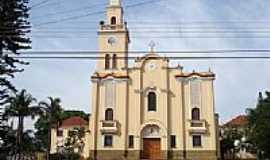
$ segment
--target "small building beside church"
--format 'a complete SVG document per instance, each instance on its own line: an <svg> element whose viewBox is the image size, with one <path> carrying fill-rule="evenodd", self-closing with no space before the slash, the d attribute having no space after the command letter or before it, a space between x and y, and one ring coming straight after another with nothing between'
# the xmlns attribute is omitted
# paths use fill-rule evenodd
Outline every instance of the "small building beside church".
<svg viewBox="0 0 270 160"><path fill-rule="evenodd" d="M215 115L214 92L214 86L215 74L210 71L202 72L184 72L182 66L171 67L168 58L160 56L153 48L145 55L136 59L133 65L129 65L129 43L131 42L127 24L123 18L123 10L120 0L109 0L109 4L107 8L107 20L100 23L98 34L99 59L95 71L91 76L92 86L92 102L91 100L92 115L89 122L89 150L90 158L104 160L113 160L128 159L132 160L145 159L170 159L217 160L218 150L217 133L217 125Z"/></svg>

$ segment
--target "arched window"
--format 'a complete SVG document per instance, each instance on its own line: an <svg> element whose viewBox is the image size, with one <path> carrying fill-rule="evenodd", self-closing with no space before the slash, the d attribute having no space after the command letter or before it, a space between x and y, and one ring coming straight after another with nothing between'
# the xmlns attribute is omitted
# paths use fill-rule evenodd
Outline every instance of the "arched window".
<svg viewBox="0 0 270 160"><path fill-rule="evenodd" d="M105 69L109 69L110 67L110 56L111 55L107 54L105 56Z"/></svg>
<svg viewBox="0 0 270 160"><path fill-rule="evenodd" d="M105 120L108 121L112 121L113 119L113 109L109 108L110 109L106 109L105 114Z"/></svg>
<svg viewBox="0 0 270 160"><path fill-rule="evenodd" d="M112 68L115 69L117 68L117 57L115 53L113 56L113 61L112 66L113 64Z"/></svg>
<svg viewBox="0 0 270 160"><path fill-rule="evenodd" d="M192 120L200 120L200 109L198 108L193 108L192 111Z"/></svg>
<svg viewBox="0 0 270 160"><path fill-rule="evenodd" d="M116 25L116 17L114 16L112 17L111 18L111 25Z"/></svg>
<svg viewBox="0 0 270 160"><path fill-rule="evenodd" d="M156 111L156 94L153 92L149 92L148 95L148 111Z"/></svg>

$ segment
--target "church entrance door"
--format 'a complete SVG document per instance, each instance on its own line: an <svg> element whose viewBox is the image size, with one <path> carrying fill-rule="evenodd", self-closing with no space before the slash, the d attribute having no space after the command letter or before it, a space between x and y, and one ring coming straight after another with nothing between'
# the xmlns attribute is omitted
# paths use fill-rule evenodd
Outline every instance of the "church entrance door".
<svg viewBox="0 0 270 160"><path fill-rule="evenodd" d="M143 159L152 160L156 160L160 159L160 153L161 149L160 142L161 141L160 138L144 138L143 141L143 150L142 157Z"/></svg>

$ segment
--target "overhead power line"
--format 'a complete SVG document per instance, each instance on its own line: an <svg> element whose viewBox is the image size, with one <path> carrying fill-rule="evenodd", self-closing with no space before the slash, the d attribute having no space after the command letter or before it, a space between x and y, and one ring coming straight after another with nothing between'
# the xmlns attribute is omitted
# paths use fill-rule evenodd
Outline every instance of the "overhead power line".
<svg viewBox="0 0 270 160"><path fill-rule="evenodd" d="M35 25L33 26L35 27L39 27L44 25L53 24L57 23L71 20L75 19L79 19L85 17L92 16L90 15L102 14L106 12L104 11L95 11L97 12L93 12L80 15L68 17L53 21L46 22Z"/></svg>
<svg viewBox="0 0 270 160"><path fill-rule="evenodd" d="M155 53L162 54L205 54L216 54L235 53L259 53L270 53L270 49L225 49L223 50L181 50L167 51L165 50L155 51ZM102 53L107 53L109 52L107 51L27 51L25 52L19 52L23 55L69 55L73 54L80 55L96 55ZM126 52L120 51L110 51L109 53L117 53L122 54L120 53L137 54L146 54L150 52L148 51L142 50L140 51L130 51ZM7 54L11 52L5 52Z"/></svg>
<svg viewBox="0 0 270 160"><path fill-rule="evenodd" d="M196 30L186 29L180 30L182 29L175 30L177 29L172 30L168 29L167 30L161 29L131 29L133 30L129 30L129 32L138 33L176 33L270 33L270 29L266 30ZM66 29L60 30L33 30L32 33L94 33L92 32L97 33L98 29L98 28L91 30L64 30ZM11 33L13 32L5 31L0 31L0 35L2 33L7 33L5 34Z"/></svg>
<svg viewBox="0 0 270 160"><path fill-rule="evenodd" d="M270 60L270 49L237 49L235 50L203 50L171 51L157 51L154 53L162 54L166 54L165 56L155 57L150 58L156 60L154 59L167 58L173 60L228 60L232 59L247 60L261 59L262 60ZM55 59L62 60L97 60L106 58L100 55L102 53L109 53L104 51L30 51L26 52L21 52L21 55L17 56L12 56L19 59L48 60ZM142 53L143 54L150 53L150 51L129 51L130 56L124 56L121 54L116 59L137 59L143 57ZM110 54L119 53L125 53L127 52L110 52ZM169 56L166 55L169 54Z"/></svg>
<svg viewBox="0 0 270 160"><path fill-rule="evenodd" d="M106 5L106 3L100 3L98 4L97 4L86 6L73 9L62 11L52 13L48 13L44 15L36 16L32 17L32 20L36 19L45 18L52 16L64 14L68 13L68 14L76 12L80 12L84 10L90 9L95 7L100 6Z"/></svg>
<svg viewBox="0 0 270 160"><path fill-rule="evenodd" d="M65 2L63 1L67 2L67 0L54 0L53 2L47 3L52 0L44 0L41 2L39 3L41 4L37 3L34 7L34 5L30 8L33 10L35 10L46 6L46 7L50 6L54 6L61 3L61 2Z"/></svg>
<svg viewBox="0 0 270 160"><path fill-rule="evenodd" d="M73 16L60 19L53 21L46 22L37 24L38 25L34 25L35 27L39 27L45 25L58 23L66 21L74 20L75 19L79 19L93 15L95 15L105 13L105 11L95 11L97 12L93 12L85 14ZM147 4L154 3L161 1L165 1L163 0L148 0L150 1L146 1L142 2L129 5L123 7L126 8L130 8L139 6Z"/></svg>
<svg viewBox="0 0 270 160"><path fill-rule="evenodd" d="M49 17L47 16L52 16L56 15L69 13L80 12L80 11L92 8L99 6L103 6L107 4L108 3L101 3L97 4L81 7L73 9L62 11L57 12L53 13L46 13L48 14L33 17L32 19L45 18ZM139 6L144 5L149 3L153 3L158 1L162 1L160 0L151 0L148 2L143 2L130 5L125 6L125 8L127 8ZM49 0L45 0L46 2Z"/></svg>
<svg viewBox="0 0 270 160"><path fill-rule="evenodd" d="M30 9L32 9L40 6L48 2L50 0L44 0L31 6Z"/></svg>
<svg viewBox="0 0 270 160"><path fill-rule="evenodd" d="M266 36L262 35L263 36L217 36L219 35L211 36L184 36L180 35L170 36L163 35L165 36L131 36L132 39L269 39L270 37L270 35ZM94 37L90 35L88 36L75 36L77 35L69 36L65 35L59 36L55 35L50 36L46 35L32 35L33 38L51 39L87 39L91 39ZM11 35L10 37L12 37Z"/></svg>
<svg viewBox="0 0 270 160"><path fill-rule="evenodd" d="M170 59L175 60L173 59L178 60L226 60L237 59L246 60L244 59L250 60L259 59L266 60L270 60L270 56L198 56L194 57L188 56L167 56L163 58L167 58ZM104 57L94 56L86 56L82 57L74 56L17 56L13 58L17 58L22 59L45 60L53 59L68 60L95 60L104 59ZM117 57L117 59L138 59L138 57ZM156 60L160 59L160 57L153 57L150 59Z"/></svg>
<svg viewBox="0 0 270 160"><path fill-rule="evenodd" d="M133 29L150 29L148 30L155 29L207 29L226 30L269 30L270 28L270 23L269 21L269 25L261 24L262 25L241 24L241 22L238 22L242 25L236 25L230 26L229 23L230 25L229 21L227 26L221 25L223 26L217 25L201 25L198 20L198 24L194 25L188 24L189 22L182 21L181 24L177 23L171 23L166 24L165 22L161 24L152 23L147 24L146 25L144 21L131 21L133 22L128 21L128 28ZM81 26L75 26L70 24L66 24L66 25L60 27L50 26L41 26L37 28L42 30L47 29L60 29L58 30L67 29L73 29L77 30L79 29L83 29L87 30L96 29L97 27L90 26L85 27ZM98 21L77 21L76 19L76 24L83 23L87 23L89 24L93 23L98 24ZM12 27L4 26L6 27L1 27L1 29L12 29ZM94 12L91 13L95 14ZM32 28L36 29L35 27Z"/></svg>
<svg viewBox="0 0 270 160"><path fill-rule="evenodd" d="M160 24L171 25L169 24L176 25L174 24L181 25L191 25L196 24L203 25L220 24L229 24L227 23L238 24L270 24L270 21L264 20L237 20L219 21L199 20L195 20L189 21L191 20L177 21L150 21L144 20L139 22L143 23L141 24L143 25L156 24ZM130 23L136 23L139 21L132 21L131 19Z"/></svg>

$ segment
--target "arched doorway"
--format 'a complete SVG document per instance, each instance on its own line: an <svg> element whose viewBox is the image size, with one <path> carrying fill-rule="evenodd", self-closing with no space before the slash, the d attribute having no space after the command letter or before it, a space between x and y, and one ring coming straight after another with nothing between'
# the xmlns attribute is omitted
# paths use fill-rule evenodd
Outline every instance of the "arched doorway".
<svg viewBox="0 0 270 160"><path fill-rule="evenodd" d="M161 139L160 128L156 125L148 125L143 129L141 135L142 133L142 138L143 146L142 144L143 149L141 154L141 158L144 159L152 160L156 160L161 158Z"/></svg>

